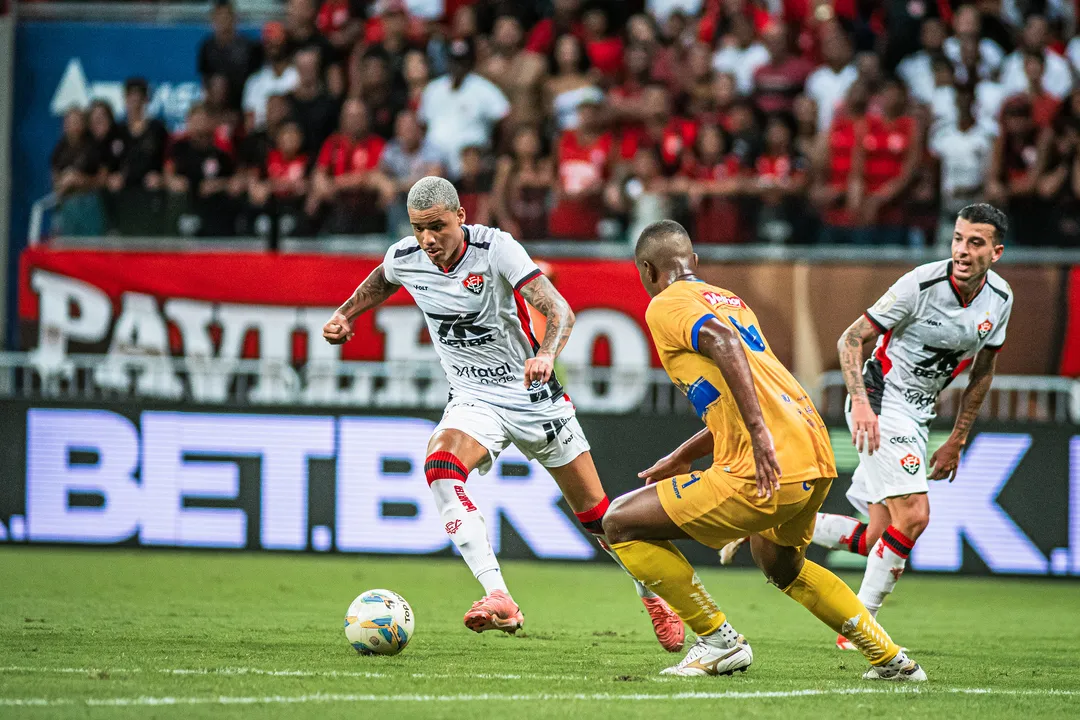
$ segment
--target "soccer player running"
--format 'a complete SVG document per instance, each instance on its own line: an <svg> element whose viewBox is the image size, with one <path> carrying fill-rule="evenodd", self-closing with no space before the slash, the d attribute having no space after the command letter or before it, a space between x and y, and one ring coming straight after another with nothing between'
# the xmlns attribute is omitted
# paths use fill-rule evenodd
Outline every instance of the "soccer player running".
<svg viewBox="0 0 1080 720"><path fill-rule="evenodd" d="M819 514L813 543L869 556L858 597L874 616L901 576L914 545L929 522L928 467L930 480L955 479L961 451L993 379L997 354L1004 342L1013 299L1009 285L990 267L1001 258L1008 220L1001 211L985 203L963 207L956 220L949 259L923 265L902 276L883 297L845 331L838 344L841 367L848 392L847 419L860 460L847 496L853 506L870 517L867 524L849 516ZM953 379L970 367L969 378L950 437L927 459L928 426L934 418L938 395ZM873 355L863 364L863 343L877 339ZM836 645L846 649L851 647L841 632Z"/></svg>
<svg viewBox="0 0 1080 720"><path fill-rule="evenodd" d="M756 316L738 296L696 278L697 258L685 229L677 223L665 220L648 226L638 238L635 255L641 281L652 298L645 315L662 363L674 383L682 390L707 426L653 467L646 486L615 499L602 523L612 548L634 576L659 593L699 637L682 662L662 672L671 675L723 675L746 669L754 659L749 643L735 631L671 539L691 538L715 549L748 535L755 561L769 580L834 630L848 636L872 664L864 678L899 681L926 680L926 673L898 647L845 583L828 570L804 558L818 511L836 474L828 432L805 391L772 352L758 326ZM702 472L689 472L691 462L712 454L712 467Z"/></svg>
<svg viewBox="0 0 1080 720"><path fill-rule="evenodd" d="M603 537L602 520L609 505L591 456L590 447L576 418L574 406L553 372L553 365L571 333L575 317L570 307L517 241L504 231L480 225L465 225L466 216L454 186L443 178L428 176L415 183L408 194L407 207L414 234L390 246L381 265L372 272L323 327L324 339L335 345L353 337L353 321L405 286L422 312L451 389L448 405L428 444L425 474L448 534L486 593L464 616L465 626L477 632L495 629L513 633L522 626L524 616L510 594L490 542L483 517L466 490L466 480L474 469L486 474L501 451L511 443L549 470L581 523L618 562ZM682 649L684 638L683 623L662 599L635 580L660 644L672 653ZM547 319L543 344L534 337L527 301Z"/></svg>

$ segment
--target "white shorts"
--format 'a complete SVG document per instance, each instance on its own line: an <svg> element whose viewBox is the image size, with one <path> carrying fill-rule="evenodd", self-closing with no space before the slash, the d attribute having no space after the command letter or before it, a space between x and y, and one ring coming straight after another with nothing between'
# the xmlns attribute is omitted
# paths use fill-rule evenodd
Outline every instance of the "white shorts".
<svg viewBox="0 0 1080 720"><path fill-rule="evenodd" d="M881 503L887 498L928 492L927 463L928 426L919 421L885 407L878 418L879 423L880 445L871 457L864 451L859 453L859 463L854 473L852 483L846 494L851 504L865 514L869 504ZM850 410L846 413L849 429L853 428Z"/></svg>
<svg viewBox="0 0 1080 720"><path fill-rule="evenodd" d="M470 436L488 450L489 456L478 465L477 469L482 474L486 474L499 454L512 442L527 458L536 460L547 469L566 465L591 448L577 420L574 406L566 395L554 402L542 402L526 411L509 410L491 405L475 398L455 397L447 406L435 432L450 429L458 430Z"/></svg>

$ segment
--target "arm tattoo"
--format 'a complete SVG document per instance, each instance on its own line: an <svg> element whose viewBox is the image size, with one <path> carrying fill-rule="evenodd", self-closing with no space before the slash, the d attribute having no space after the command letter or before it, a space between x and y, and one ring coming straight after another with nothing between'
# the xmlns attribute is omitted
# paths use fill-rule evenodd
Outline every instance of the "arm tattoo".
<svg viewBox="0 0 1080 720"><path fill-rule="evenodd" d="M389 282L386 278L381 264L369 274L369 275L354 292L352 296L339 307L338 311L351 320L385 301L398 290L400 286Z"/></svg>
<svg viewBox="0 0 1080 720"><path fill-rule="evenodd" d="M862 374L863 354L862 347L867 340L874 339L880 334L864 316L860 316L843 334L838 343L838 348L841 370L845 384L853 402L869 402Z"/></svg>
<svg viewBox="0 0 1080 720"><path fill-rule="evenodd" d="M572 331L575 321L575 316L568 303L545 276L539 275L536 279L523 286L520 291L522 295L528 302L545 316L547 322L543 340L537 354L557 357L565 345Z"/></svg>
<svg viewBox="0 0 1080 720"><path fill-rule="evenodd" d="M992 384L996 363L996 353L990 350L983 349L977 354L970 372L968 385L964 391L952 434L960 440L962 444L966 442L968 434L977 417L982 404Z"/></svg>

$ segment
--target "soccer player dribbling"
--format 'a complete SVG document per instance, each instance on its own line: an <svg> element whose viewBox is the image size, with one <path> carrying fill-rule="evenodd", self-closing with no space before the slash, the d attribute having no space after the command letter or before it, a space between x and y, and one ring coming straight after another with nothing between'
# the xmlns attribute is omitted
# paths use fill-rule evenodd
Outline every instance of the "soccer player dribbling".
<svg viewBox="0 0 1080 720"><path fill-rule="evenodd" d="M950 258L917 267L897 280L889 291L847 329L838 343L841 367L848 392L847 419L860 460L847 495L852 505L870 517L867 525L852 517L819 513L813 543L869 556L858 597L875 616L903 573L909 554L929 521L928 480L955 479L961 451L993 379L997 354L1004 342L1014 297L1008 284L991 268L1002 256L1008 218L988 203L963 207L956 220ZM935 405L941 391L967 368L969 377L951 435L927 460L928 426L935 416ZM874 354L863 364L863 343L876 340ZM839 648L852 647L842 633L837 640Z"/></svg>
<svg viewBox="0 0 1080 720"><path fill-rule="evenodd" d="M477 632L496 629L514 634L523 624L523 614L512 598L488 538L484 517L469 496L465 482L474 469L487 473L500 453L511 443L549 470L579 521L618 562L603 536L602 520L609 505L572 403L554 373L554 363L575 324L569 305L517 241L500 229L468 224L453 184L442 178L429 176L417 181L408 194L407 207L414 234L389 247L383 261L324 325L324 339L335 345L353 337L353 321L405 286L422 312L451 389L446 409L428 444L425 474L446 531L486 593L464 616L464 625ZM637 591L650 616L657 639L666 650L677 653L685 642L683 622L661 598L635 579ZM542 313L546 321L543 343L534 336L527 303Z"/></svg>
<svg viewBox="0 0 1080 720"><path fill-rule="evenodd" d="M664 369L688 399L707 426L654 466L646 486L615 499L602 524L611 547L634 577L656 591L699 636L681 663L662 671L671 675L727 675L750 667L754 657L749 643L732 626L671 540L690 538L716 549L749 535L754 560L769 580L835 631L847 636L872 664L863 677L871 680L922 681L927 675L890 637L847 585L830 571L804 558L813 534L816 516L836 474L828 431L802 387L772 353L754 314L737 295L696 278L697 258L687 233L680 224L666 220L649 225L636 241L635 260L642 283L652 298L645 316ZM690 473L690 463L712 453L710 469Z"/></svg>

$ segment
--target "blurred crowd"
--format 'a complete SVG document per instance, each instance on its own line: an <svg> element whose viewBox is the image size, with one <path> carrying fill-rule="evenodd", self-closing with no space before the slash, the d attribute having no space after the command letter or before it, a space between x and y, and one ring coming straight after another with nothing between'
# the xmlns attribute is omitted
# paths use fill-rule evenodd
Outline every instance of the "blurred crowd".
<svg viewBox="0 0 1080 720"><path fill-rule="evenodd" d="M1015 244L1080 246L1080 49L1072 3L1065 0L980 0L976 5L936 0L668 0L610 1L446 0L443 18L414 17L402 0L287 0L282 21L266 23L258 41L238 32L234 10L226 2L211 9L212 30L197 52L204 97L191 107L183 132L172 135L146 112L149 88L139 77L126 82L122 123L105 101L68 111L52 160L55 193L61 198L56 231L65 234L273 235L410 234L404 197L412 182L429 173L454 180L470 221L498 225L521 239L624 240L661 216L681 219L699 243L749 242L930 245L948 242L955 212L970 202L989 201L1009 210Z"/></svg>

